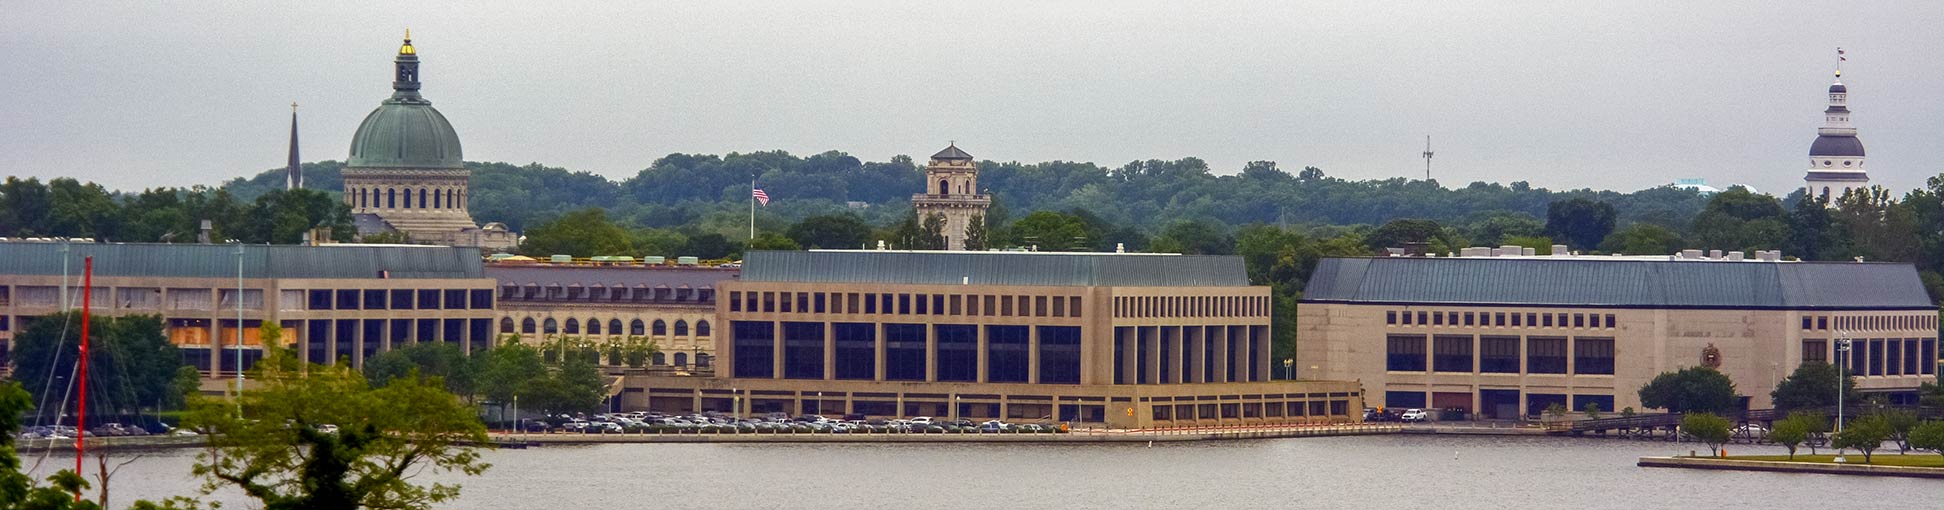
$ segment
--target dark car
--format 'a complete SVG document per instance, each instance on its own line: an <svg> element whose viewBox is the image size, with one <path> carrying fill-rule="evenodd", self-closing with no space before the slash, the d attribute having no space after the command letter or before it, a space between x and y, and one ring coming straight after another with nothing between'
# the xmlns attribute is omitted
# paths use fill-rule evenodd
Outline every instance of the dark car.
<svg viewBox="0 0 1944 510"><path fill-rule="evenodd" d="M552 427L547 422L538 420L525 421L523 425L525 432L534 433L545 433L550 431Z"/></svg>

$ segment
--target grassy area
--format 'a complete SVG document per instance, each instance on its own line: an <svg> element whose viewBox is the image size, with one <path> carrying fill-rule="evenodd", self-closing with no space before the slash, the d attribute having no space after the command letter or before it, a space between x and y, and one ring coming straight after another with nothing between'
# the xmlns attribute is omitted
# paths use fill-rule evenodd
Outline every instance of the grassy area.
<svg viewBox="0 0 1944 510"><path fill-rule="evenodd" d="M1871 457L1871 465L1882 465L1916 467L1944 468L1944 455L1925 452L1920 454L1915 452L1909 454L1899 455L1893 451L1888 453L1878 452ZM1797 454L1792 462L1813 463L1833 463L1833 455L1815 455ZM1787 455L1760 455L1758 456L1728 456L1729 460L1781 461L1786 462L1791 461ZM1864 464L1864 457L1859 453L1852 453L1845 456L1848 464Z"/></svg>

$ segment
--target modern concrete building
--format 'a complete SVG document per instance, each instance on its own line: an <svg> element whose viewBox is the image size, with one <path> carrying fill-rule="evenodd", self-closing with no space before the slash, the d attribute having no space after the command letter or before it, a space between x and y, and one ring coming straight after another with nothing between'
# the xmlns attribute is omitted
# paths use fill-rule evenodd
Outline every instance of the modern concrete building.
<svg viewBox="0 0 1944 510"><path fill-rule="evenodd" d="M420 94L419 60L408 33L394 62L394 93L364 119L354 136L343 173L343 199L351 207L360 236L395 232L405 234L413 242L478 247L500 250L516 247L519 237L497 222L480 228L468 213L470 171L464 167L459 137L449 121Z"/></svg>
<svg viewBox="0 0 1944 510"><path fill-rule="evenodd" d="M81 309L84 258L95 258L91 310L103 316L160 315L172 342L181 348L186 362L212 376L235 372L239 348L245 370L263 354L257 331L266 320L283 327L283 341L311 362L324 363L347 358L357 367L377 352L410 342L450 342L470 351L488 349L492 336L495 281L484 276L478 250L453 247L349 245L301 246L0 242L0 297L0 341L11 347L12 338L28 321L63 309Z"/></svg>
<svg viewBox="0 0 1944 510"><path fill-rule="evenodd" d="M649 365L694 371L710 368L715 349L717 284L737 278L736 269L626 265L523 263L494 263L486 265L485 274L498 282L498 331L501 336L513 335L523 342L537 344L561 338L579 339L594 345L633 341L652 342L660 351L650 359Z"/></svg>
<svg viewBox="0 0 1944 510"><path fill-rule="evenodd" d="M1818 135L1809 149L1810 166L1805 176L1806 196L1822 197L1834 201L1850 191L1869 187L1869 178L1865 168L1865 150L1850 119L1851 112L1847 107L1847 86L1840 80L1841 74L1839 69L1836 80L1828 89L1828 105L1825 111L1825 125L1818 129Z"/></svg>
<svg viewBox="0 0 1944 510"><path fill-rule="evenodd" d="M926 193L913 195L913 207L921 222L933 216L941 217L944 221L941 231L945 239L945 250L964 250L973 225L983 227L984 215L991 204L991 197L981 192L977 182L978 172L977 162L972 156L952 144L932 156L926 168Z"/></svg>
<svg viewBox="0 0 1944 510"><path fill-rule="evenodd" d="M716 314L728 331L716 336L717 370L714 378L630 377L622 406L670 412L805 413L1078 421L1130 427L1343 420L1363 403L1352 383L1271 381L1269 288L1249 284L1240 258L1144 254L973 252L813 251L749 253L740 279L718 284Z"/></svg>
<svg viewBox="0 0 1944 510"><path fill-rule="evenodd" d="M1888 394L1896 401L1908 400L1920 383L1936 382L1938 312L1910 264L1786 262L1774 251L1753 258L1692 250L1672 257L1529 256L1436 258L1409 257L1325 259L1319 264L1298 307L1297 366L1304 378L1358 381L1378 402L1392 407L1461 408L1489 418L1532 417L1556 402L1577 411L1592 403L1605 410L1642 408L1636 391L1659 373L1694 366L1714 366L1730 377L1750 408L1770 408L1769 392L1802 363L1838 361L1837 339L1853 339L1854 352L1840 361L1854 367L1861 391Z"/></svg>

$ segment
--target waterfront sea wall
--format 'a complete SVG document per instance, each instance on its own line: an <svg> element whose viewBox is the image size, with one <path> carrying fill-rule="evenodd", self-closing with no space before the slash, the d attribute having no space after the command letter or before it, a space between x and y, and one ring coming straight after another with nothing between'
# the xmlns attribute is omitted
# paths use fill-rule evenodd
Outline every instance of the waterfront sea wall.
<svg viewBox="0 0 1944 510"><path fill-rule="evenodd" d="M1944 479L1944 469L1937 468L1862 464L1832 464L1799 462L1723 459L1700 457L1641 457L1636 464L1641 467L1657 467L1699 469L1805 473L1926 478Z"/></svg>

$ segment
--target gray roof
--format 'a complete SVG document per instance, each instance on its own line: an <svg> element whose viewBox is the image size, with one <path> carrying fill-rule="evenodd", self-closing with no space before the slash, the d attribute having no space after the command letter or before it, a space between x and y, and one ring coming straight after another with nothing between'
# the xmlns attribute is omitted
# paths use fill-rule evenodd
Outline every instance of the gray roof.
<svg viewBox="0 0 1944 510"><path fill-rule="evenodd" d="M378 278L382 273L392 278L482 278L482 264L478 248L429 246L356 245L297 246L293 245L244 245L243 272L246 278ZM234 278L237 274L236 245L125 243L72 243L68 258L70 274L81 275L84 257L93 256L96 276ZM1 275L62 275L61 242L0 242Z"/></svg>
<svg viewBox="0 0 1944 510"><path fill-rule="evenodd" d="M1865 153L1863 145L1858 138L1851 136L1820 135L1816 138L1810 149L1810 156L1863 157Z"/></svg>
<svg viewBox="0 0 1944 510"><path fill-rule="evenodd" d="M970 160L974 159L972 155L956 147L954 143L930 157L934 160Z"/></svg>
<svg viewBox="0 0 1944 510"><path fill-rule="evenodd" d="M526 286L530 284L544 287L549 285L593 287L657 287L680 288L684 286L697 289L712 288L720 281L734 279L738 273L733 270L706 268L678 268L610 266L567 266L495 264L485 267L486 276L494 278L503 286L510 285Z"/></svg>
<svg viewBox="0 0 1944 510"><path fill-rule="evenodd" d="M1082 286L1249 286L1242 258L1233 256L1207 256L1093 253L898 251L758 251L746 254L742 280L753 282L808 282L951 285Z"/></svg>
<svg viewBox="0 0 1944 510"><path fill-rule="evenodd" d="M1661 308L1810 309L1934 309L1913 265L1901 263L1729 262L1520 258L1394 258L1333 258L1321 260L1305 290L1303 302L1345 302L1411 304L1455 304Z"/></svg>

